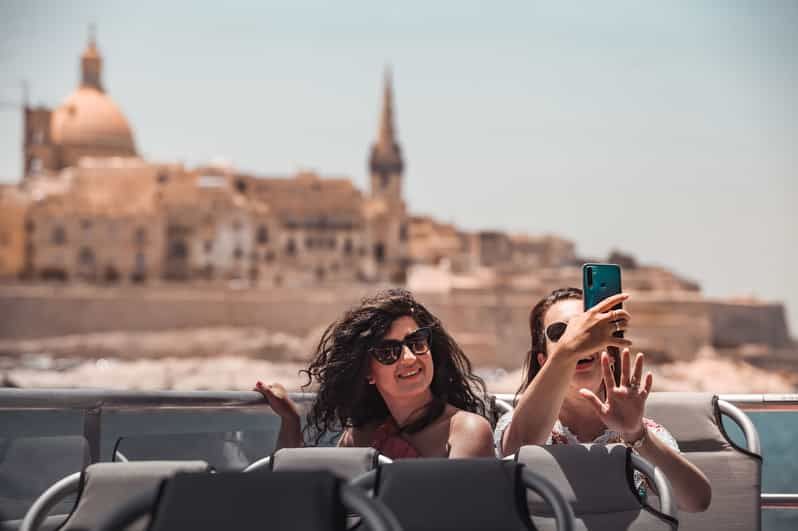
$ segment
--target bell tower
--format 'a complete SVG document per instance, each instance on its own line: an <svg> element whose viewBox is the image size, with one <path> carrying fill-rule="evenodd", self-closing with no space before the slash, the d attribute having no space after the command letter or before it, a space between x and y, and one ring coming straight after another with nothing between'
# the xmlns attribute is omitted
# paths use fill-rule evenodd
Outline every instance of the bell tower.
<svg viewBox="0 0 798 531"><path fill-rule="evenodd" d="M406 208L402 196L402 185L404 166L400 147L395 130L392 75L390 69L386 67L378 132L376 140L371 148L369 160L370 185L369 232L371 244L370 256L376 276L381 279L399 283L404 282L407 254L406 248L407 230Z"/></svg>

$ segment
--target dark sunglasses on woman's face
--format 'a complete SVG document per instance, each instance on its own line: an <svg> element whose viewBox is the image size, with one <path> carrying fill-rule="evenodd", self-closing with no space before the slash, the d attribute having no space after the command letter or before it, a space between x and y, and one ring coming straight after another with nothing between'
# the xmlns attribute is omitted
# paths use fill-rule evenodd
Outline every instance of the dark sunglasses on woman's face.
<svg viewBox="0 0 798 531"><path fill-rule="evenodd" d="M370 350L371 355L380 363L386 365L391 365L397 362L402 355L403 348L405 344L414 355L421 355L429 353L429 340L431 332L430 327L420 328L409 334L402 341L390 339L384 340Z"/></svg>
<svg viewBox="0 0 798 531"><path fill-rule="evenodd" d="M554 322L547 327L545 331L546 335L551 342L557 342L563 335L567 327L567 323L563 322Z"/></svg>

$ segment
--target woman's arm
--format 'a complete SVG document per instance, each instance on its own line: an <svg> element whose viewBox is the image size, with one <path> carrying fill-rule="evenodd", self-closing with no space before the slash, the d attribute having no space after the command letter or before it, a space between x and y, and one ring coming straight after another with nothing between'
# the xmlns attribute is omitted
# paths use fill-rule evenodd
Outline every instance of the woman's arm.
<svg viewBox="0 0 798 531"><path fill-rule="evenodd" d="M653 384L653 376L650 372L642 379L644 354L638 352L631 370L629 349L624 349L621 355L621 372L620 383L616 387L609 365L609 357L603 353L601 361L607 399L604 403L593 393L585 388L579 392L593 405L597 413L607 427L621 434L622 440L629 442L644 440L637 451L643 457L662 470L671 483L678 506L682 511L699 512L707 509L711 500L711 486L705 475L682 455L654 434L650 434L643 421L643 414L645 403Z"/></svg>
<svg viewBox="0 0 798 531"><path fill-rule="evenodd" d="M299 414L295 404L291 401L284 387L280 384L263 385L259 380L253 390L264 396L272 409L281 419L281 423L275 450L283 448L295 448L303 446L303 440L301 432L301 422Z"/></svg>
<svg viewBox="0 0 798 531"><path fill-rule="evenodd" d="M479 415L465 411L458 411L451 420L451 426L448 440L450 447L449 458L496 457L490 423L485 418Z"/></svg>
<svg viewBox="0 0 798 531"><path fill-rule="evenodd" d="M562 338L556 343L551 344L549 354L539 373L519 397L511 423L504 432L501 443L501 454L505 456L515 453L522 446L528 444L543 444L547 440L558 417L579 357L602 350L609 345L621 347L629 346L630 341L612 336L615 329L611 322L614 319L630 320L631 316L625 310L617 310L613 316L612 308L629 297L625 294L619 294L601 301L598 305L571 319ZM538 355L532 351L531 356Z"/></svg>
<svg viewBox="0 0 798 531"><path fill-rule="evenodd" d="M636 450L641 456L662 470L670 481L679 509L688 512L703 512L709 507L711 500L711 487L709 481L702 471L676 450L642 426L641 431L636 434L622 435L625 440L634 441L644 437L643 444Z"/></svg>

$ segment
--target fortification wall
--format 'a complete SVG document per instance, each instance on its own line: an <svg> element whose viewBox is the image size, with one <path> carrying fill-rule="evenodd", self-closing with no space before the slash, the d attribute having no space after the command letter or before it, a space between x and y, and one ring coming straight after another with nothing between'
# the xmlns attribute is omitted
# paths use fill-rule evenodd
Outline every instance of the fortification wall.
<svg viewBox="0 0 798 531"><path fill-rule="evenodd" d="M30 287L0 286L0 339L6 340L49 337L96 332L125 331L153 331L227 326L240 327L260 327L301 337L315 335L363 296L375 292L376 287L309 289L235 290L227 289L194 289L187 287L107 288L34 286ZM761 343L779 347L789 340L783 308L778 305L749 304L745 305L711 302L695 297L684 301L647 295L634 298L628 306L634 317L630 334L635 350L645 351L654 361L689 360L705 345L731 346L748 343ZM529 346L528 316L530 308L541 294L455 292L447 294L419 294L419 299L438 315L475 364L516 368L522 363Z"/></svg>

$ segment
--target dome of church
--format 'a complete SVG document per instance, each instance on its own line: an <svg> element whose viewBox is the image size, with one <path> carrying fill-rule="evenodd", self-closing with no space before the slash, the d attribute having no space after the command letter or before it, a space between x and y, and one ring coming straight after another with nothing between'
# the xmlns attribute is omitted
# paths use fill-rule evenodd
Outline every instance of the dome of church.
<svg viewBox="0 0 798 531"><path fill-rule="evenodd" d="M94 87L83 85L74 92L53 112L51 120L51 137L54 143L63 146L79 146L89 148L96 147L104 151L109 150L118 151L119 155L135 155L135 146L131 129L124 115L108 95Z"/></svg>

